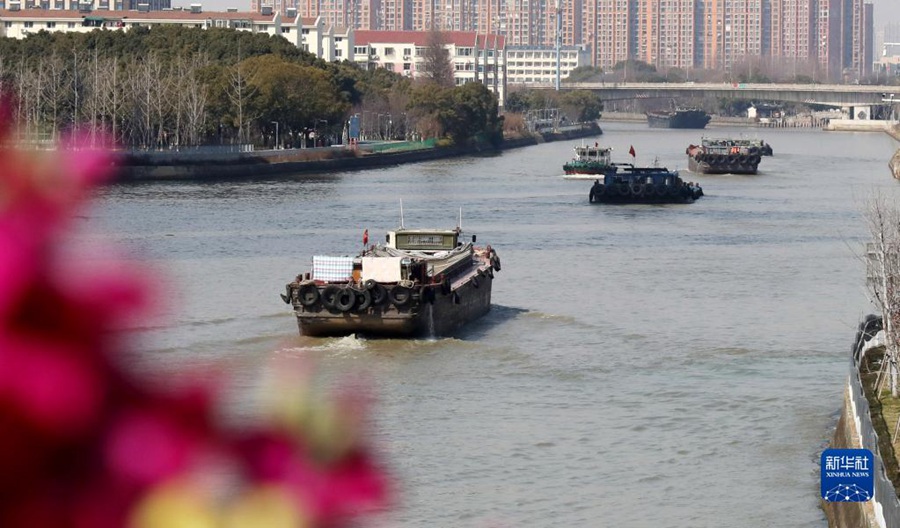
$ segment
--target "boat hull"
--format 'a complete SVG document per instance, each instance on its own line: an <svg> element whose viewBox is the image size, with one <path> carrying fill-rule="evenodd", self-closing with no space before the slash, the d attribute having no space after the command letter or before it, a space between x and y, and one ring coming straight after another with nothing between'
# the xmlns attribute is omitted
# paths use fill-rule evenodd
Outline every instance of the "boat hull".
<svg viewBox="0 0 900 528"><path fill-rule="evenodd" d="M673 112L647 112L648 125L652 128L685 129L704 129L711 119L709 115L702 111L677 111Z"/></svg>
<svg viewBox="0 0 900 528"><path fill-rule="evenodd" d="M567 175L603 175L617 172L616 168L608 166L575 166L567 164L563 166L564 173Z"/></svg>
<svg viewBox="0 0 900 528"><path fill-rule="evenodd" d="M295 313L301 334L316 337L359 335L378 337L394 337L399 338L445 336L449 335L468 323L486 314L490 310L493 273L488 267L482 266L469 276L455 283L445 292L439 284L426 286L414 294L408 303L403 306L396 306L388 300L378 306L373 306L361 311L343 311L326 307L320 302L310 308L294 302Z"/></svg>
<svg viewBox="0 0 900 528"><path fill-rule="evenodd" d="M688 169L692 172L703 174L757 174L758 170L759 159L758 155L745 156L731 155L709 155L707 156L697 154L688 157Z"/></svg>
<svg viewBox="0 0 900 528"><path fill-rule="evenodd" d="M622 204L681 204L692 203L704 194L702 190L698 185L690 185L682 184L677 186L643 185L622 186L614 185L609 186L596 184L591 189L589 196L589 203Z"/></svg>

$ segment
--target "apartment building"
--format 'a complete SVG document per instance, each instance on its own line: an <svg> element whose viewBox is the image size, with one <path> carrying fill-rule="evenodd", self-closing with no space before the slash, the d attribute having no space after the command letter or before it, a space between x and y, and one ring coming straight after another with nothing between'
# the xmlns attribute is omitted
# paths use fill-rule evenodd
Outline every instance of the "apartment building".
<svg viewBox="0 0 900 528"><path fill-rule="evenodd" d="M506 80L508 85L513 86L545 85L555 83L557 68L557 50L553 47L541 47L511 46L506 49ZM577 67L587 66L591 65L591 53L585 46L563 46L559 50L560 78L565 79Z"/></svg>
<svg viewBox="0 0 900 528"><path fill-rule="evenodd" d="M634 40L636 33L634 24L637 19L635 15L636 3L632 0L585 0L584 7L584 16L582 23L583 44L591 51L591 62L593 66L610 69L618 62L627 60L633 56Z"/></svg>
<svg viewBox="0 0 900 528"><path fill-rule="evenodd" d="M536 48L561 46L581 46L590 50L591 64L608 69L622 61L635 58L661 68L731 70L757 64L794 66L799 74L813 71L823 78L862 77L870 70L872 50L872 6L864 0L251 0L256 5L259 1L284 3L271 5L277 11L292 5L302 17L322 17L326 25L357 30L426 31L433 29L503 35L508 45ZM90 0L100 2L122 0Z"/></svg>
<svg viewBox="0 0 900 528"><path fill-rule="evenodd" d="M698 11L695 0L636 0L636 19L635 58L662 68L693 68L695 63L695 23Z"/></svg>
<svg viewBox="0 0 900 528"><path fill-rule="evenodd" d="M351 29L325 25L321 17L312 18L301 17L291 8L287 9L288 16L283 16L270 8L265 8L260 12L239 12L233 9L225 12L205 12L200 4L195 4L188 10L177 9L162 11L134 10L130 11L112 10L89 10L21 9L16 2L11 2L11 9L0 9L0 36L19 39L40 31L57 32L77 32L84 33L96 30L127 30L139 26L151 28L162 25L174 25L191 28L226 28L250 32L281 36L296 46L327 61L339 61L352 57L353 33Z"/></svg>
<svg viewBox="0 0 900 528"><path fill-rule="evenodd" d="M501 105L505 99L506 87L505 38L497 35L480 35L474 32L441 32L444 48L448 53L454 72L454 79L457 86L472 82L482 82L497 95ZM355 31L354 36L353 60L366 69L381 68L413 78L421 76L424 69L424 60L431 36L430 32L404 31Z"/></svg>
<svg viewBox="0 0 900 528"><path fill-rule="evenodd" d="M171 8L171 0L0 0L0 9L33 9L82 11L87 10L114 10L118 11L127 10L157 11Z"/></svg>
<svg viewBox="0 0 900 528"><path fill-rule="evenodd" d="M200 4L195 4L190 10L154 11L133 11L99 10L81 11L42 9L20 9L16 2L10 2L11 9L0 10L0 36L20 39L43 30L50 32L77 32L86 33L97 29L124 30L139 26L152 27L159 25L176 25L184 27L205 29L217 27L274 35L281 35L282 16L276 13L266 14L250 12L203 12ZM288 39L296 44L297 40Z"/></svg>

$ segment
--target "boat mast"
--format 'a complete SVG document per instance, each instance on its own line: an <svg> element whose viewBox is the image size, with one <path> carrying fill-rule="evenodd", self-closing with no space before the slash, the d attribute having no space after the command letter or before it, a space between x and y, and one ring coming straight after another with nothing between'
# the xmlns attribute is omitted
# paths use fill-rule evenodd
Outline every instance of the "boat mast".
<svg viewBox="0 0 900 528"><path fill-rule="evenodd" d="M400 199L400 228L403 229L404 227L404 221L403 208L402 199Z"/></svg>

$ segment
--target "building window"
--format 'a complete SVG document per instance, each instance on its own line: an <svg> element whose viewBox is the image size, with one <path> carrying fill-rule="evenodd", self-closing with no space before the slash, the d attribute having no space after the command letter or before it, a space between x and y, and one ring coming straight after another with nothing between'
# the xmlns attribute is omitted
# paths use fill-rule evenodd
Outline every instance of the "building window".
<svg viewBox="0 0 900 528"><path fill-rule="evenodd" d="M411 68L411 63L405 63L403 64L403 68L405 71L409 71Z"/></svg>
<svg viewBox="0 0 900 528"><path fill-rule="evenodd" d="M261 31L267 31L268 29L268 25L262 24L258 26L258 30Z"/></svg>
<svg viewBox="0 0 900 528"><path fill-rule="evenodd" d="M342 55L342 50L340 49L335 49L335 57L341 57Z"/></svg>
<svg viewBox="0 0 900 528"><path fill-rule="evenodd" d="M47 28L55 28L56 26L56 22L47 22L46 25Z"/></svg>
<svg viewBox="0 0 900 528"><path fill-rule="evenodd" d="M309 29L304 28L303 30L302 28L302 34L305 35L309 34Z"/></svg>
<svg viewBox="0 0 900 528"><path fill-rule="evenodd" d="M285 34L290 33L291 29L290 27L282 27L281 30L282 33Z"/></svg>
<svg viewBox="0 0 900 528"><path fill-rule="evenodd" d="M409 48L404 48L403 51L403 55L406 56L410 56L411 54L411 49Z"/></svg>
<svg viewBox="0 0 900 528"><path fill-rule="evenodd" d="M383 65L384 69L388 70L389 71L394 71L394 64L392 63L384 63Z"/></svg>
<svg viewBox="0 0 900 528"><path fill-rule="evenodd" d="M33 26L33 22L31 21L25 21L24 23L24 27L27 28L32 28Z"/></svg>
<svg viewBox="0 0 900 528"><path fill-rule="evenodd" d="M342 43L343 41L343 37L335 37L335 43Z"/></svg>
<svg viewBox="0 0 900 528"><path fill-rule="evenodd" d="M368 47L366 46L355 46L354 49L354 54L368 54Z"/></svg>
<svg viewBox="0 0 900 528"><path fill-rule="evenodd" d="M385 56L393 56L395 52L393 47L386 47L384 52Z"/></svg>
<svg viewBox="0 0 900 528"><path fill-rule="evenodd" d="M12 22L8 21L4 22L4 27L7 28L11 28L12 26Z"/></svg>

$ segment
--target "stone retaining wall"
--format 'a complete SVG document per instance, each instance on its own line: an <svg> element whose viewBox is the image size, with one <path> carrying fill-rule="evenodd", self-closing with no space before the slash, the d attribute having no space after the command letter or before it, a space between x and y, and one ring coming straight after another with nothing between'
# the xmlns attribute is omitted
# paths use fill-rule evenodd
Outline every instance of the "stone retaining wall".
<svg viewBox="0 0 900 528"><path fill-rule="evenodd" d="M121 156L117 161L118 181L250 179L280 175L366 169L505 150L549 142L597 136L603 133L600 127L594 124L586 127L575 127L504 141L500 148L427 148L395 152L367 153L337 148L329 152L319 152L320 157L327 155L328 159L308 159L312 156L305 150L271 151L256 153L217 153L199 157L195 152L181 158L176 152L161 157L156 155L133 155Z"/></svg>

